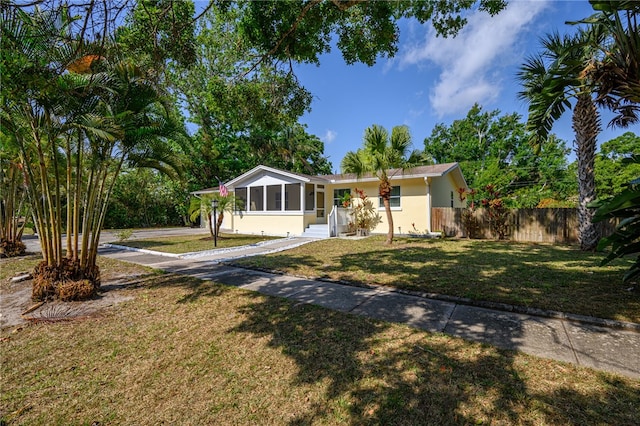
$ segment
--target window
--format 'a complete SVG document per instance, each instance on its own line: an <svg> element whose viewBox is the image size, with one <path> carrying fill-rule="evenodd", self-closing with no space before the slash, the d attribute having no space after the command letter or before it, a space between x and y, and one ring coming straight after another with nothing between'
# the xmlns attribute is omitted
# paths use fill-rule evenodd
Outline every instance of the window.
<svg viewBox="0 0 640 426"><path fill-rule="evenodd" d="M285 184L285 210L293 211L297 211L301 210L301 205L300 184Z"/></svg>
<svg viewBox="0 0 640 426"><path fill-rule="evenodd" d="M314 185L312 184L307 184L309 183L305 184L305 210L310 211L314 209L315 207L315 201L314 192L315 194Z"/></svg>
<svg viewBox="0 0 640 426"><path fill-rule="evenodd" d="M246 211L247 205L247 189L248 188L245 187L241 188L236 188L235 191L235 210L238 211Z"/></svg>
<svg viewBox="0 0 640 426"><path fill-rule="evenodd" d="M450 206L453 207L454 207L454 195L453 191L451 191L450 202Z"/></svg>
<svg viewBox="0 0 640 426"><path fill-rule="evenodd" d="M264 187L260 186L256 187L250 187L250 211L263 211L264 209L263 197L264 191Z"/></svg>
<svg viewBox="0 0 640 426"><path fill-rule="evenodd" d="M333 205L339 206L342 207L342 198L343 198L345 194L350 194L350 191L351 192L349 188L344 188L342 189L334 189L333 201Z"/></svg>
<svg viewBox="0 0 640 426"><path fill-rule="evenodd" d="M282 189L281 185L269 185L265 188L267 188L267 211L277 211L281 210L282 206Z"/></svg>
<svg viewBox="0 0 640 426"><path fill-rule="evenodd" d="M393 208L397 208L401 207L400 200L401 194L400 190L400 186L392 186L391 191L389 202L390 202L390 207ZM382 197L379 197L379 208L384 208L384 205Z"/></svg>

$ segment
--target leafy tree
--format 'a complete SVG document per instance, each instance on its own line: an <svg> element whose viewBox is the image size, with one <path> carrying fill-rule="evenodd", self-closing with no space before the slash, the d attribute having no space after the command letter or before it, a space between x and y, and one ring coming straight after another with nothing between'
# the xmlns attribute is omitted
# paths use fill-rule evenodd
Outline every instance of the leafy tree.
<svg viewBox="0 0 640 426"><path fill-rule="evenodd" d="M251 153L254 162L253 166L261 164L299 173L312 175L333 173L331 164L323 154L324 150L324 144L317 136L308 134L304 125L296 124L270 136L266 135L258 141L250 141Z"/></svg>
<svg viewBox="0 0 640 426"><path fill-rule="evenodd" d="M582 250L594 250L600 237L599 228L592 223L593 211L586 206L595 199L595 183L594 168L596 141L597 136L600 131L600 117L592 96L592 83L582 70L598 56L591 43L599 45L601 41L601 34L579 30L576 35L569 35L562 37L556 33L547 36L541 41L544 49L542 53L529 57L525 64L521 66L518 76L523 85L523 90L520 94L520 98L529 102L529 116L527 126L532 135L531 144L538 147L545 142L554 122L568 109L572 107L571 101L575 100L572 117L578 164L579 201L578 205L580 246Z"/></svg>
<svg viewBox="0 0 640 426"><path fill-rule="evenodd" d="M289 71L280 69L270 61L266 61L253 69L252 59L257 53L246 41L238 26L242 10L236 7L226 9L211 8L198 23L196 30L197 61L188 68L177 66L171 68L171 80L175 86L178 99L187 107L188 119L199 126L188 155L192 160L190 168L194 181L201 185L214 185L218 181L233 177L259 164L271 161L282 167L301 168L300 162L305 152L317 157L315 161L305 156L304 162L321 164L322 145L307 143L310 137L296 122L309 108L311 96L298 82ZM297 150L295 161L285 143L289 138L282 137L288 132L303 145Z"/></svg>
<svg viewBox="0 0 640 426"><path fill-rule="evenodd" d="M553 137L537 155L529 143L529 136L518 114L501 114L499 110L486 112L477 104L470 109L465 118L454 121L451 125L437 124L429 137L424 139L424 156L432 158L436 163L459 162L462 170L469 186L480 191L479 198L484 198L489 195L485 189L489 184L500 190L503 195L504 202L511 207L535 207L541 200L550 198L565 199L570 189L566 183L571 180L567 170L566 158L569 151L563 141Z"/></svg>
<svg viewBox="0 0 640 426"><path fill-rule="evenodd" d="M462 13L476 7L493 15L505 8L506 0L482 0L478 2L471 0L430 2L420 1L407 1L391 2L367 0L362 1L324 0L299 0L284 2L276 0L258 2L239 2L238 7L242 10L240 23L242 31L251 44L265 53L261 59L272 58L286 62L293 61L319 64L319 56L330 51L333 33L337 35L337 46L348 64L359 62L372 66L379 56L393 57L396 52L399 35L398 20L402 18L416 18L421 24L430 20L438 35L453 36L467 23Z"/></svg>
<svg viewBox="0 0 640 426"><path fill-rule="evenodd" d="M126 50L128 55L136 57L138 65L154 71L156 77L160 78L165 68L164 63L169 57L181 66L188 67L192 65L196 58L196 51L194 35L195 25L195 6L193 1L185 0L180 1L166 0L134 1L133 11L125 17L125 25L119 26L116 31L116 39Z"/></svg>
<svg viewBox="0 0 640 426"><path fill-rule="evenodd" d="M631 132L627 132L622 135L607 142L602 144L600 148L600 154L596 157L595 164L595 173L597 192L599 198L607 198L618 194L626 188L629 182L640 175L640 165L626 161L623 159L636 155L640 155L640 137Z"/></svg>
<svg viewBox="0 0 640 426"><path fill-rule="evenodd" d="M390 205L390 199L392 187L391 182L393 175L389 175L390 169L404 169L412 165L409 149L411 145L411 136L407 126L396 126L392 129L391 136L381 125L373 125L365 130L363 141L364 146L356 151L348 151L341 163L342 173L354 173L358 177L362 177L369 172L379 178L379 196L383 199L388 225L388 232L385 244L392 244L394 235L393 220Z"/></svg>
<svg viewBox="0 0 640 426"><path fill-rule="evenodd" d="M153 169L128 167L123 169L116 179L105 217L104 228L126 228L168 226L176 226L188 224L187 212L185 207L189 197L187 189L181 186L181 181L162 174Z"/></svg>

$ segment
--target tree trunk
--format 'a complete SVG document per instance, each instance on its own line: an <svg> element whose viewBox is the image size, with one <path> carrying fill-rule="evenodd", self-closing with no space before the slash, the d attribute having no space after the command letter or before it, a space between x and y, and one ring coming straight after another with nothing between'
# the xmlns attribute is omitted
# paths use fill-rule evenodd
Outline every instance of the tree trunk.
<svg viewBox="0 0 640 426"><path fill-rule="evenodd" d="M386 246L392 244L394 236L392 212L391 213L390 202L391 186L388 180L381 180L379 187L379 194L383 201L383 205L384 205L389 228L388 229L387 238L385 242Z"/></svg>
<svg viewBox="0 0 640 426"><path fill-rule="evenodd" d="M216 234L218 237L219 239L220 235L220 229L223 221L224 215L223 211L220 211L217 218L216 229Z"/></svg>
<svg viewBox="0 0 640 426"><path fill-rule="evenodd" d="M596 210L590 209L586 206L596 198L594 169L595 161L596 139L600 129L599 115L595 105L589 94L581 94L578 98L573 115L573 127L576 137L576 148L578 171L578 178L579 200L578 208L580 248L584 251L595 250L600 237L600 231L599 226L592 223L592 218Z"/></svg>
<svg viewBox="0 0 640 426"><path fill-rule="evenodd" d="M215 237L214 230L214 226L212 218L212 211L208 212L208 216L209 228L212 239L216 238Z"/></svg>

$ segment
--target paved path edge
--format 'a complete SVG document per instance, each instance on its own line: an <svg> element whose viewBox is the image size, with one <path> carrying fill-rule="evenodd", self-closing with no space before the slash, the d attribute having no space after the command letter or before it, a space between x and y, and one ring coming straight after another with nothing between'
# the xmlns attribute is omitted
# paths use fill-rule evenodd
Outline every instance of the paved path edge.
<svg viewBox="0 0 640 426"><path fill-rule="evenodd" d="M592 325L609 328L633 331L640 333L640 324L629 322L595 317L558 311L487 301L470 299L461 297L409 290L379 285L375 285L355 283L343 280L336 280L320 277L312 277L287 273L280 271L263 268L250 267L231 261L221 263L231 266L249 270L256 270L262 272L280 275L286 275L304 279L371 289L379 289L395 293L430 299L495 310L549 318L565 320L577 323Z"/></svg>

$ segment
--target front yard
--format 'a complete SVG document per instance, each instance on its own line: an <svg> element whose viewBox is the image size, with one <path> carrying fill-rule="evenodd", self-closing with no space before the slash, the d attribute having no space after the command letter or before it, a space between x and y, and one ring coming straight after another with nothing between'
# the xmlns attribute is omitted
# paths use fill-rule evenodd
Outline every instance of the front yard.
<svg viewBox="0 0 640 426"><path fill-rule="evenodd" d="M104 275L132 276L131 285L117 290L105 284L105 292L121 292L131 299L77 320L31 324L0 331L2 391L0 397L0 423L27 425L109 424L288 424L292 425L379 424L411 425L420 424L525 424L636 425L640 394L640 381L458 339L364 318L182 276L158 273L139 266L101 259ZM37 259L0 260L0 280L2 287L15 272L28 269ZM396 250L417 256L427 251L408 242L394 247L378 258L390 263ZM428 246L455 265L456 252L446 254L444 246ZM372 255L357 253L344 259L344 263ZM305 247L314 250L332 248L324 242ZM496 260L500 250L496 246L492 252ZM294 258L307 259L298 251Z"/></svg>
<svg viewBox="0 0 640 426"><path fill-rule="evenodd" d="M357 284L384 285L403 289L469 298L479 300L504 303L640 323L640 284L623 285L622 276L631 261L619 260L605 267L598 266L604 255L597 253L584 253L574 247L475 240L428 240L399 237L392 246L383 246L384 237L372 237L363 240L331 239L310 243L288 251L257 257L246 258L233 262L239 265L277 270L290 274L346 281Z"/></svg>
<svg viewBox="0 0 640 426"><path fill-rule="evenodd" d="M189 235L181 236L161 237L150 239L128 240L113 243L130 247L157 251L176 254L227 248L259 243L281 238L275 237L239 234L228 234L224 233L218 236L216 248L214 245L214 239L209 235Z"/></svg>

